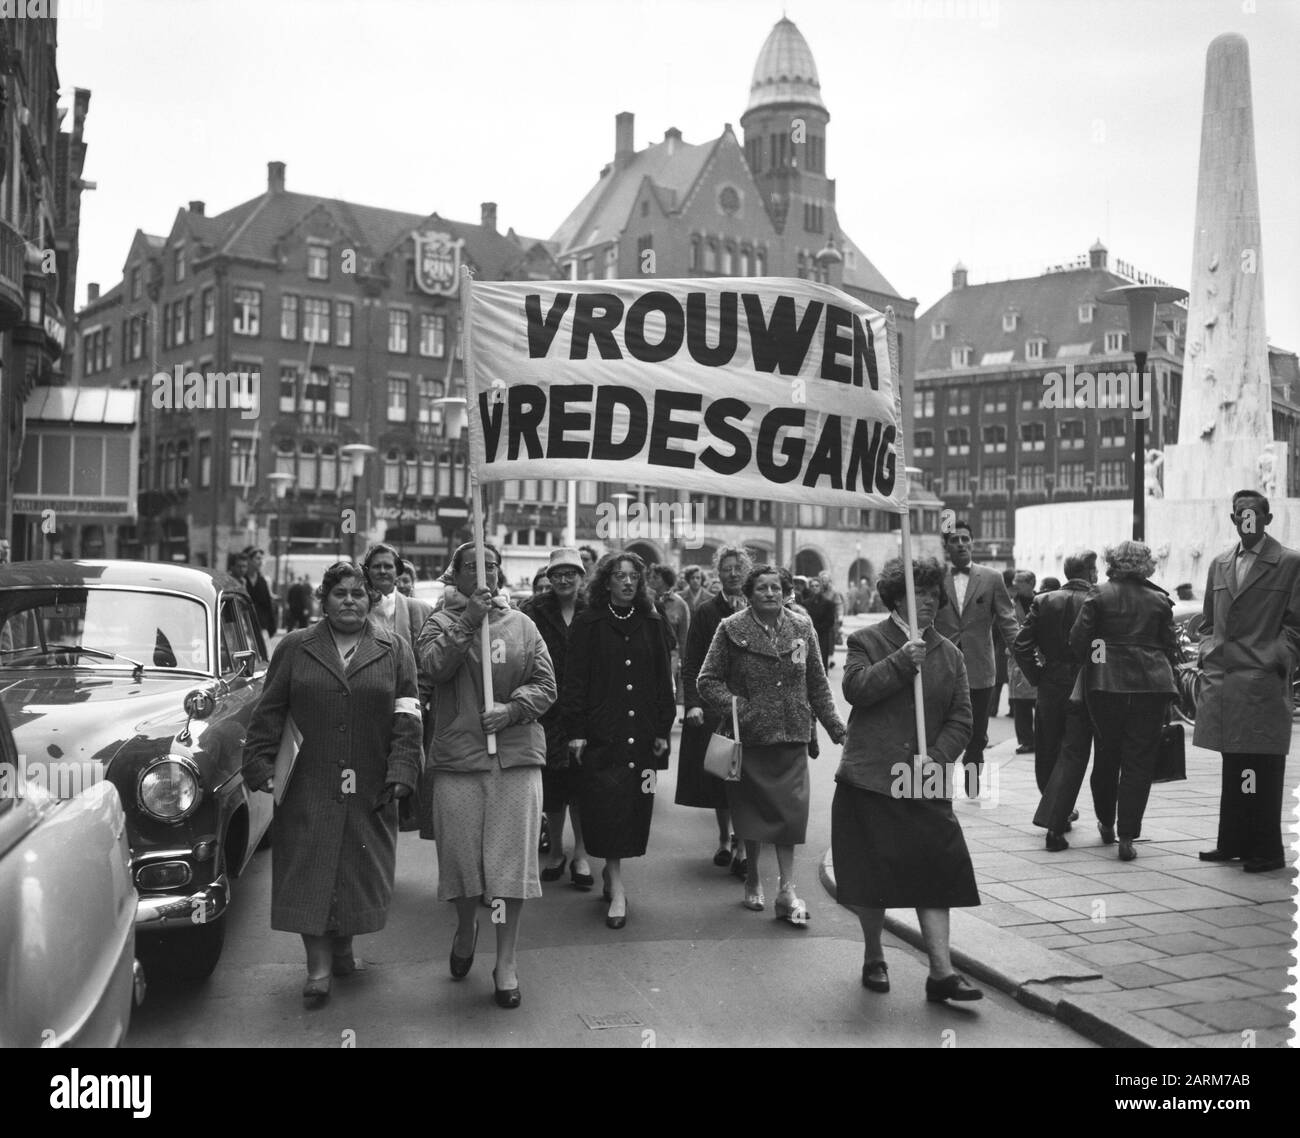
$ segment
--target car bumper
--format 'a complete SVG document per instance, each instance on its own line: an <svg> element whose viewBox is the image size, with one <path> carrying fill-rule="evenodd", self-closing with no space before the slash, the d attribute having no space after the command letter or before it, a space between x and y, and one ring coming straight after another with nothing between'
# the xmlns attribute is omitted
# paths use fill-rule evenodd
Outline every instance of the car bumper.
<svg viewBox="0 0 1300 1138"><path fill-rule="evenodd" d="M191 927L218 919L223 915L229 903L229 883L227 875L222 873L214 882L202 889L188 894L143 895L139 899L135 920L137 931L153 931L181 927Z"/></svg>

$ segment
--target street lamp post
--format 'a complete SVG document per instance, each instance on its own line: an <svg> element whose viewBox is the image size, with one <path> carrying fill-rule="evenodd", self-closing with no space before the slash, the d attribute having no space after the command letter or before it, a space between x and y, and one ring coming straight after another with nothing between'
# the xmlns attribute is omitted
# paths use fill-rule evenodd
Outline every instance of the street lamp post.
<svg viewBox="0 0 1300 1138"><path fill-rule="evenodd" d="M464 455L462 443L468 420L468 399L463 396L444 396L432 400L431 405L445 409L444 434L448 441L451 459L450 470L450 489L454 491L456 458ZM443 496L439 495L438 507L439 521L448 544L445 570L450 568L454 551L457 518L443 518ZM469 488L466 484L465 499L469 499ZM466 510L467 520L470 514Z"/></svg>
<svg viewBox="0 0 1300 1138"><path fill-rule="evenodd" d="M295 480L295 475L285 472L274 472L267 475L267 479L272 485L275 500L277 504L273 516L272 546L274 559L273 591L278 595L280 584L281 556L281 530L280 505L283 501L289 487Z"/></svg>
<svg viewBox="0 0 1300 1138"><path fill-rule="evenodd" d="M353 443L340 447L340 454L350 459L351 463L353 491L353 510L354 514L350 545L350 557L355 562L357 554L356 530L360 517L360 482L364 473L366 459L370 455L377 453L376 448L367 444Z"/></svg>
<svg viewBox="0 0 1300 1138"><path fill-rule="evenodd" d="M1187 299L1188 291L1170 286L1130 285L1110 289L1097 296L1100 302L1108 304L1127 304L1129 313L1130 339L1136 370L1131 402L1135 402L1138 408L1145 408L1145 369L1152 338L1156 305ZM1145 418L1134 414L1133 489L1133 541L1145 541L1145 491L1144 472L1145 450ZM1153 389L1151 403L1155 402Z"/></svg>

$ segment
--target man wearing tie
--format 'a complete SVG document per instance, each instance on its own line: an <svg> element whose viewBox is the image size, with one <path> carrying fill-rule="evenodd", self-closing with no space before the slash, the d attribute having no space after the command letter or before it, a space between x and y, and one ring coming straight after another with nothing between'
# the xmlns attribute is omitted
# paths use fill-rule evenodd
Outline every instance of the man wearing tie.
<svg viewBox="0 0 1300 1138"><path fill-rule="evenodd" d="M1272 520L1268 500L1256 491L1242 490L1233 495L1231 518L1241 540L1209 565L1200 648L1203 683L1198 702L1193 743L1223 753L1219 826L1216 848L1199 854L1204 861L1242 860L1245 872L1264 872L1285 867L1281 830L1284 770L1291 737L1291 676L1300 659L1300 555L1266 534L1265 528Z"/></svg>
<svg viewBox="0 0 1300 1138"><path fill-rule="evenodd" d="M995 621L1007 645L1014 644L1019 628L1010 596L999 572L972 563L973 534L969 523L959 520L943 538L949 565L943 581L948 604L940 608L933 627L961 650L967 667L974 723L972 733L964 755L967 797L977 798L996 670L992 631Z"/></svg>

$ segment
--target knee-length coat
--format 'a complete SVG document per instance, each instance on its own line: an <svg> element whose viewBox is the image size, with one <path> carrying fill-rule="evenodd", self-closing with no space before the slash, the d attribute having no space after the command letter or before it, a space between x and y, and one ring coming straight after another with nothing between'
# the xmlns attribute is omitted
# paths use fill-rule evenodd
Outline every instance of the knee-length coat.
<svg viewBox="0 0 1300 1138"><path fill-rule="evenodd" d="M376 931L384 926L394 878L398 814L396 802L375 813L374 802L389 782L416 788L421 764L421 727L415 664L411 649L399 638L376 632L368 623L345 668L325 620L309 629L290 632L276 649L245 740L244 760L251 786L264 783L273 765L287 716L291 714L303 737L293 775L276 810L272 870L272 928L318 936L330 931L342 936Z"/></svg>

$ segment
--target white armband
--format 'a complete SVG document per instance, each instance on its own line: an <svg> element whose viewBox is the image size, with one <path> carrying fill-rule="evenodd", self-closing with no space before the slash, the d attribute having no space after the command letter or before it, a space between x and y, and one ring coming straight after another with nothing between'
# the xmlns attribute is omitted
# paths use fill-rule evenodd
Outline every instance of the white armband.
<svg viewBox="0 0 1300 1138"><path fill-rule="evenodd" d="M414 697L398 697L395 701L395 714L410 714L422 720L422 714L419 705L418 699Z"/></svg>

